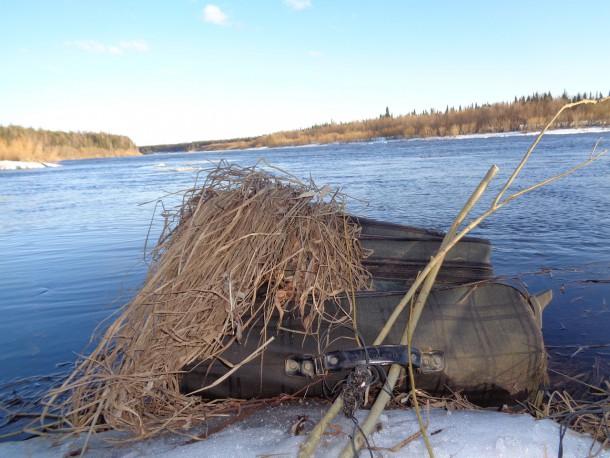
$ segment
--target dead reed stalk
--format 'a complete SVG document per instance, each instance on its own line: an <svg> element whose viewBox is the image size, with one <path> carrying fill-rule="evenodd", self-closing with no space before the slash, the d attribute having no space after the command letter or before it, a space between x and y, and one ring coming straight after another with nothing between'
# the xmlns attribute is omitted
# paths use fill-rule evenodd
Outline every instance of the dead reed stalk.
<svg viewBox="0 0 610 458"><path fill-rule="evenodd" d="M314 183L305 184L277 169L264 170L259 164L246 168L221 162L207 177L203 185L184 192L183 202L172 215L166 215L166 229L152 255L152 263L143 287L107 329L96 348L77 363L75 371L61 387L49 393L42 418L60 413L66 426L54 433L92 433L109 428L129 433L132 439L144 439L165 431L180 431L195 420L206 420L222 404L183 394L179 391L179 378L184 366L194 361L206 361L219 357L226 348L242 339L256 320L268 321L273 313L295 312L301 317L304 332L314 334L322 323L339 319L325 311L325 302L369 285L370 276L360 263L363 255L358 239L359 228L344 216L344 195L315 187ZM250 337L259 339L260 345L252 357L263 351L276 330L266 328L263 335ZM350 321L353 310L344 310L341 319Z"/></svg>
<svg viewBox="0 0 610 458"><path fill-rule="evenodd" d="M594 162L603 156L607 151L597 152L597 143L588 159L561 174L550 177L527 188L516 192L506 197L506 193L527 162L542 137L563 111L581 105L603 103L609 101L610 97L597 100L584 100L564 105L538 135L500 191L496 196L488 209L468 223L460 232L459 229L469 212L459 214L451 228L451 232L444 238L442 246L437 254L426 267L397 306L381 331L374 344L381 344L402 311L414 298L418 290L426 281L429 276L434 281L435 272L443 261L445 255L460 240L487 218L492 215L513 200L544 185L573 173L578 170ZM380 392L370 412L355 438L353 444L348 444L341 453L342 458L349 458L362 447L373 430L378 418L389 399L389 393L393 390L401 367L393 364L388 377L388 390ZM339 396L319 423L314 428L300 450L299 458L305 458L311 456L321 433L340 410L343 404L343 399ZM417 299L416 305L410 316L419 317L427 299L427 288L422 288L422 297ZM410 338L417 324L417 318L408 324L402 337L400 344L410 344ZM490 170L479 187L483 185L485 180L493 178L495 165ZM434 456L431 447L427 443L429 455ZM422 425L422 436L426 438L425 429ZM466 202L464 210L468 209L470 202ZM475 192L471 198L479 199Z"/></svg>

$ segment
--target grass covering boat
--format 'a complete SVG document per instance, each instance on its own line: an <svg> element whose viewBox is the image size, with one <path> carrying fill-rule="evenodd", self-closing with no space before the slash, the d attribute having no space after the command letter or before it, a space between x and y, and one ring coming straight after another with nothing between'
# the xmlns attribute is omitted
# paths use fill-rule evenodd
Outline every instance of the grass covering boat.
<svg viewBox="0 0 610 458"><path fill-rule="evenodd" d="M181 427L185 422L204 421L238 399L277 397L283 394L346 396L344 387L353 385L355 375L364 377L359 387L381 388L389 364L404 368L410 362L417 371L415 386L436 395L457 392L482 405L499 405L526 399L547 379L545 353L540 326L542 309L548 298L533 298L524 290L494 279L490 243L480 238L465 237L447 253L412 340L413 349L401 344L401 335L409 322L409 308L405 309L382 343L377 335L420 272L441 247L443 236L437 232L347 215L342 193L300 182L288 174L223 163L209 173L204 183L185 192L182 203L174 212L165 211L165 229L150 256L151 265L144 285L109 325L96 347L76 364L75 370L62 386L48 394L44 415L55 415L71 425L70 432L95 431L110 427L141 439ZM404 376L396 394L408 389Z"/></svg>
<svg viewBox="0 0 610 458"><path fill-rule="evenodd" d="M207 398L237 398L274 397L281 393L292 394L299 392L312 396L333 394L358 364L385 369L393 361L407 365L406 350L396 345L409 319L408 308L404 311L382 346L369 346L417 274L439 249L443 235L430 230L361 218L352 218L362 229L359 239L367 256L362 261L372 274L372 290L354 292L357 330L339 321L323 326L313 335L303 335L299 313L273 314L269 320L255 319L242 343L230 345L216 360L189 364L181 378L181 390L186 393L197 393ZM545 352L541 330L541 313L551 297L549 293L531 297L525 289L494 279L491 261L491 244L485 239L467 237L449 252L437 278L437 284L429 297L412 342L417 351L412 355L419 367L415 385L436 397L457 392L478 405L499 405L521 401L537 391L546 378ZM260 356L244 364L228 377L222 379L260 346L262 336L275 338ZM326 314L339 316L350 307L347 294L338 305L327 304ZM406 377L398 390L407 391ZM341 360L342 364L332 364L332 358ZM425 362L436 358L436 366ZM375 376L384 378L378 370Z"/></svg>

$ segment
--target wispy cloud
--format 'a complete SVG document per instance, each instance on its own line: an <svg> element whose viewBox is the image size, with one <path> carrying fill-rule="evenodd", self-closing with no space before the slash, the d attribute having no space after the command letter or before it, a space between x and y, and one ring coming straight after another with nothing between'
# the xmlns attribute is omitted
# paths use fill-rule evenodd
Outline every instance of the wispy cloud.
<svg viewBox="0 0 610 458"><path fill-rule="evenodd" d="M94 40L74 40L72 41L67 41L66 44L68 46L78 48L85 51L95 53L102 53L107 50L106 46L105 46L98 42Z"/></svg>
<svg viewBox="0 0 610 458"><path fill-rule="evenodd" d="M322 57L322 53L318 51L314 50L309 50L307 54L308 56L314 58L318 58Z"/></svg>
<svg viewBox="0 0 610 458"><path fill-rule="evenodd" d="M208 4L204 7L203 14L203 21L217 25L227 25L228 23L229 16L222 11L218 6L212 4Z"/></svg>
<svg viewBox="0 0 610 458"><path fill-rule="evenodd" d="M131 50L137 52L141 52L141 53L149 51L149 47L147 43L143 40L133 40L131 41L123 41L119 43L119 48L125 50Z"/></svg>
<svg viewBox="0 0 610 458"><path fill-rule="evenodd" d="M104 53L116 55L121 55L128 51L138 52L140 53L147 52L149 48L148 44L143 40L122 41L115 45L106 45L94 40L74 40L65 42L67 46L77 48L87 52L96 53L100 54Z"/></svg>
<svg viewBox="0 0 610 458"><path fill-rule="evenodd" d="M312 6L311 1L312 0L283 0L284 5L285 5L293 9L298 10L309 8Z"/></svg>

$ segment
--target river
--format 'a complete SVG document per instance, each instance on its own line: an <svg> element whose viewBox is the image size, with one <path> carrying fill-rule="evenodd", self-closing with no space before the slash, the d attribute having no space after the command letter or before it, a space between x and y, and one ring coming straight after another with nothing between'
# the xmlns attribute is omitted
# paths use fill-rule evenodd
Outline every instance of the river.
<svg viewBox="0 0 610 458"><path fill-rule="evenodd" d="M143 281L147 268L143 252L148 237L150 246L161 227L159 199L171 206L172 194L191 187L199 170L222 158L244 165L251 165L260 158L301 178L312 177L319 187L327 183L354 198L348 209L358 215L446 231L462 205L493 163L501 170L474 213L484 211L536 137L529 135L500 136L378 142L223 152L159 154L135 157L64 161L61 167L0 172L0 402L25 388L14 380L28 377L42 387L50 375L65 373L78 354L82 354L97 326L110 316ZM543 330L547 346L562 347L553 351L570 355L580 346L602 346L582 351L573 359L586 368L610 361L609 335L610 319L610 162L608 157L513 201L472 233L493 243L493 263L497 275L520 278L533 293L552 288L555 298L544 314ZM516 191L563 171L588 158L601 133L574 133L546 135L514 185Z"/></svg>

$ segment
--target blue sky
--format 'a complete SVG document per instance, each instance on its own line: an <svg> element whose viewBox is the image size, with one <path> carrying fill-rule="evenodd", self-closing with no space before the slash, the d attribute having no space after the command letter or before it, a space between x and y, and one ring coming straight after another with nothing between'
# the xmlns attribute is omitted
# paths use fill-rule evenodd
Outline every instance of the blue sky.
<svg viewBox="0 0 610 458"><path fill-rule="evenodd" d="M252 136L333 121L340 122L378 117L388 106L395 115L428 109L508 100L535 92L567 93L610 91L610 1L439 1L433 2L398 0L215 0L211 2L192 0L18 0L1 2L0 15L0 123L55 130L100 131L128 135L139 145Z"/></svg>

